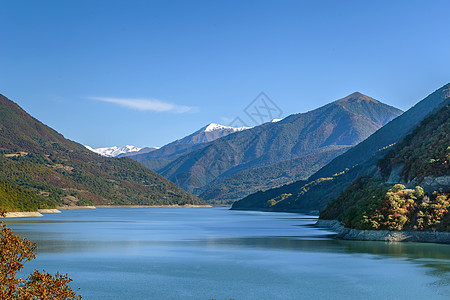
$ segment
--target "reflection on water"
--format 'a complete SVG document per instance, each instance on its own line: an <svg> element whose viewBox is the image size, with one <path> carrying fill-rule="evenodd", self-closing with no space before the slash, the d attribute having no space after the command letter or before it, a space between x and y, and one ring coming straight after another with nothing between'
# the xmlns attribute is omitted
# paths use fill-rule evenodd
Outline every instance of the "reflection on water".
<svg viewBox="0 0 450 300"><path fill-rule="evenodd" d="M406 298L427 296L446 299L450 298L450 246L437 244L368 242L335 240L333 232L312 227L317 218L299 214L230 211L216 208L203 209L105 209L66 211L61 214L47 215L43 218L7 220L14 231L38 243L39 259L29 267L68 272L80 286L85 299L121 298L119 286L134 290L134 297L176 299L181 297L195 299L229 297L251 299L298 298L300 292L306 298L329 297L360 298L361 293L368 293L365 298ZM136 280L145 280L148 284L136 290ZM96 277L102 283L94 286L91 279ZM405 288L398 291L398 285Z"/></svg>

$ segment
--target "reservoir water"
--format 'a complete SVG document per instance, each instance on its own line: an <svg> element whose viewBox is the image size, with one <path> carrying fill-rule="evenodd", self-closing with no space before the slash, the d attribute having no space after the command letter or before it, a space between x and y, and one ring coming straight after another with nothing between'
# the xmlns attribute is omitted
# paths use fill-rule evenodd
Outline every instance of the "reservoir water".
<svg viewBox="0 0 450 300"><path fill-rule="evenodd" d="M8 219L7 223L15 232L37 243L38 247L37 259L26 263L25 272L29 273L33 269L44 269L52 273L68 273L73 279L72 287L77 288L84 299L450 299L450 245L407 243L364 242L335 240L332 232L313 227L316 217L300 214L234 211L223 208L100 208L92 210L71 210L38 218Z"/></svg>

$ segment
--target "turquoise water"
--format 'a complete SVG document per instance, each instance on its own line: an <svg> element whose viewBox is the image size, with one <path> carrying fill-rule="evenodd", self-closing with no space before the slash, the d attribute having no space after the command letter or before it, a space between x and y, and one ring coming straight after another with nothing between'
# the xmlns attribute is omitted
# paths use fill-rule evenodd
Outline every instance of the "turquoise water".
<svg viewBox="0 0 450 300"><path fill-rule="evenodd" d="M37 243L39 248L37 259L26 264L26 272L36 269L44 269L52 273L68 273L74 281L72 286L79 289L83 299L450 299L450 246L434 244L366 242L333 240L332 232L314 228L315 217L299 214L233 211L222 208L171 209L159 208L134 209L130 208L103 208L92 210L77 210L65 211L61 214L48 214L40 218L10 219L6 222L19 234Z"/></svg>

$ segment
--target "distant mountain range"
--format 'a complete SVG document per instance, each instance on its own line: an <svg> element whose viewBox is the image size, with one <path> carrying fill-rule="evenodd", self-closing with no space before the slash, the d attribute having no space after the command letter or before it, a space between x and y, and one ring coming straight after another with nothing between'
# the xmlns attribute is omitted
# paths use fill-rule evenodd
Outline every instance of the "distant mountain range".
<svg viewBox="0 0 450 300"><path fill-rule="evenodd" d="M137 153L143 149L144 148L139 148L131 145L127 145L123 147L119 147L115 146L109 147L93 148L87 145L84 146L91 151L106 157L116 157L129 154L128 155L132 154ZM148 152L158 149L159 148L150 148L148 149L152 149Z"/></svg>
<svg viewBox="0 0 450 300"><path fill-rule="evenodd" d="M226 126L214 123L210 123L192 134L166 145L164 151L170 145L195 145L204 144L225 136L229 134L251 128L252 127L236 127ZM129 145L122 147L113 146L109 147L93 148L87 145L86 148L105 157L127 157L149 153L162 148L160 147L149 147L139 148L135 146ZM135 157L136 160L151 160L151 158L147 159L147 156ZM159 157L162 155L158 154L155 156ZM273 121L275 122L279 120L278 119Z"/></svg>
<svg viewBox="0 0 450 300"><path fill-rule="evenodd" d="M275 120L253 128L241 128L226 132L223 126L211 124L189 136L144 155L133 155L132 158L176 183L185 189L213 203L229 203L257 190L270 188L300 179L305 179L332 159L363 140L379 128L403 112L359 93L354 93L349 96L307 113L292 115L282 120ZM215 134L210 138L205 138L209 132L213 133L217 127L223 136Z"/></svg>
<svg viewBox="0 0 450 300"><path fill-rule="evenodd" d="M233 204L232 209L244 209L278 211L321 210L332 200L339 196L354 180L361 176L373 176L380 170L377 166L378 161L385 156L388 151L407 134L412 130L428 115L449 102L450 93L450 85L449 83L428 96L413 107L378 130L368 138L346 152L337 157L314 174L307 180L295 182L278 188L252 194Z"/></svg>
<svg viewBox="0 0 450 300"><path fill-rule="evenodd" d="M0 94L0 175L1 185L8 197L0 198L0 206L5 205L10 209L30 209L45 207L52 205L130 205L199 204L203 203L200 199L186 192L168 180L128 158L111 158L103 157L88 150L82 145L64 138L61 134L33 118L16 104ZM26 195L29 191L37 195L35 203L30 203L24 206L21 198L16 195Z"/></svg>
<svg viewBox="0 0 450 300"><path fill-rule="evenodd" d="M292 115L282 120L276 119L254 128L225 126L213 123L207 125L190 135L159 148L145 148L141 149L131 146L90 149L105 156L129 157L178 184L185 189L214 204L229 204L259 190L265 190L298 180L304 180L336 157L367 137L379 128L403 112L357 92L349 96L307 113Z"/></svg>

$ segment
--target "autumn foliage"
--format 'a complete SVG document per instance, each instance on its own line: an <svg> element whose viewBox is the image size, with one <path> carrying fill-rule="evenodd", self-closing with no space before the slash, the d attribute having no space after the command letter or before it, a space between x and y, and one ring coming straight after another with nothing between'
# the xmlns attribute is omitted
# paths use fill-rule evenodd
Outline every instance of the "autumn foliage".
<svg viewBox="0 0 450 300"><path fill-rule="evenodd" d="M17 278L17 273L24 267L24 263L33 259L36 257L35 252L37 248L36 244L18 236L2 222L0 222L0 230L1 234L0 241L0 299L82 299L68 285L72 280L66 275L62 275L58 273L54 276L48 273L43 270L42 272L35 270L25 279ZM0 216L4 218L5 212L0 211Z"/></svg>
<svg viewBox="0 0 450 300"><path fill-rule="evenodd" d="M405 186L398 184L392 186L373 179L363 178L359 178L343 193L336 199L329 204L327 208L321 214L321 218L326 219L337 219L345 223L347 227L358 229L379 230L420 230L443 231L450 231L450 215L449 211L450 203L450 193L435 192L428 196L419 185L414 189L405 189Z"/></svg>

